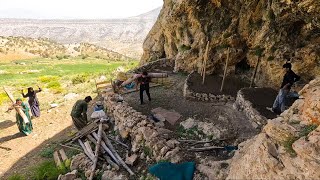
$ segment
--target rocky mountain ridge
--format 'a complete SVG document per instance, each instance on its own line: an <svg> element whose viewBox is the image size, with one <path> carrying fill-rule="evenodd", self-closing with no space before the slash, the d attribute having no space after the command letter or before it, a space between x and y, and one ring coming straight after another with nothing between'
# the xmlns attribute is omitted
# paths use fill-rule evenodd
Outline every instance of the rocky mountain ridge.
<svg viewBox="0 0 320 180"><path fill-rule="evenodd" d="M155 22L159 13L160 7L147 13L134 17L123 19L90 20L42 20L20 19L0 19L0 36L18 36L34 38L47 38L63 44L86 43L94 44L120 53L138 59L142 53L142 48L141 48L143 41Z"/></svg>
<svg viewBox="0 0 320 180"><path fill-rule="evenodd" d="M87 43L71 44L61 44L48 39L41 38L37 39L21 37L0 37L0 56L1 60L13 60L33 58L33 57L56 58L60 59L63 58L80 56L81 58L92 57L101 59L112 60L128 60L132 58L126 56L108 49L91 44Z"/></svg>

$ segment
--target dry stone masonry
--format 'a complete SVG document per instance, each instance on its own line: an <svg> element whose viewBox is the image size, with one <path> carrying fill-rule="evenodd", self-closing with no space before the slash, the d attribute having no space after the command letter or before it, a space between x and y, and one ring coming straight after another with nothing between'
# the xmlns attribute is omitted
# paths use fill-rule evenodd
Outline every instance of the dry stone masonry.
<svg viewBox="0 0 320 180"><path fill-rule="evenodd" d="M202 101L211 102L234 102L235 100L235 98L230 95L226 95L222 94L220 95L216 95L212 93L204 93L194 92L190 87L190 79L193 74L197 72L191 72L187 77L185 81L183 90L183 94L186 99Z"/></svg>
<svg viewBox="0 0 320 180"><path fill-rule="evenodd" d="M161 127L157 127L157 125L152 123L146 116L135 110L131 107L125 102L116 102L120 95L110 95L105 98L105 104L107 108L109 113L112 113L115 121L115 126L123 138L127 138L130 136L132 140L132 151L135 153L140 153L140 158L144 158L148 159L153 158L158 161L165 159L169 159L173 162L177 162L181 159L178 154L180 149L178 141L169 138L170 130L164 129Z"/></svg>
<svg viewBox="0 0 320 180"><path fill-rule="evenodd" d="M320 77L312 81L299 92L306 99L300 99L295 102L290 109L287 110L275 119L269 120L267 124L263 129L262 133L247 141L240 144L240 149L235 155L231 161L229 174L227 179L313 179L320 179L320 151L319 153L320 145Z"/></svg>

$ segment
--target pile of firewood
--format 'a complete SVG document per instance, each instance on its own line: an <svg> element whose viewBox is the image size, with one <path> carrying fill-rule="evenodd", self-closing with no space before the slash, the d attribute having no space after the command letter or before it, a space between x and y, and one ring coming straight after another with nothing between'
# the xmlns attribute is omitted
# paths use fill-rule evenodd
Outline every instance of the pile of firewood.
<svg viewBox="0 0 320 180"><path fill-rule="evenodd" d="M71 148L75 148L72 146L74 143L78 143L81 146L82 150L86 155L93 163L90 179L92 179L97 165L98 160L106 161L107 163L115 169L119 170L121 166L128 171L130 175L135 175L120 156L112 144L111 140L118 144L122 145L126 148L129 148L126 144L108 137L105 130L109 127L106 123L108 119L101 119L95 121L91 123L76 134L75 136L68 140L62 146ZM91 146L90 143L95 145L94 151Z"/></svg>

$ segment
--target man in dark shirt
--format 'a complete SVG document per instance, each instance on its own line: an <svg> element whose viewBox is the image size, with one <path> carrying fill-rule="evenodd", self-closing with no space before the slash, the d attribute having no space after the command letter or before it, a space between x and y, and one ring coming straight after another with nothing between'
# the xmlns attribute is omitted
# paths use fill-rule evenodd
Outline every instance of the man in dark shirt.
<svg viewBox="0 0 320 180"><path fill-rule="evenodd" d="M283 65L284 70L285 68L286 73L284 76L281 86L281 88L274 102L272 109L274 113L280 114L284 111L286 110L286 106L287 102L286 101L288 97L293 97L297 98L300 96L295 92L290 92L290 90L292 86L296 81L300 80L300 76L296 75L291 69L292 66L291 63L287 63Z"/></svg>
<svg viewBox="0 0 320 180"><path fill-rule="evenodd" d="M138 80L138 84L140 84L140 100L141 104L144 104L143 99L143 93L145 90L148 97L149 101L151 101L151 99L149 91L149 83L151 82L151 78L147 76L149 75L148 74L145 70L141 75L142 76L138 77L137 82Z"/></svg>
<svg viewBox="0 0 320 180"><path fill-rule="evenodd" d="M295 82L300 80L300 76L296 75L291 69L292 67L291 63L287 63L283 65L283 69L284 67L286 71L286 74L284 76L283 81L281 85L281 89L282 88L286 85L288 84L289 87L287 88L291 89L291 87L294 83Z"/></svg>
<svg viewBox="0 0 320 180"><path fill-rule="evenodd" d="M87 96L84 100L78 100L74 105L71 112L71 116L74 124L78 130L79 130L86 126L88 121L87 120L87 111L88 103L92 100L91 96Z"/></svg>

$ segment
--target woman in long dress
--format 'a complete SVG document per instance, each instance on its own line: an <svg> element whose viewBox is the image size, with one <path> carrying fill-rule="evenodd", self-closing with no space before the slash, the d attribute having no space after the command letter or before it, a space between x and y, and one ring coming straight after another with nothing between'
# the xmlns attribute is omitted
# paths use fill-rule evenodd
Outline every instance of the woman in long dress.
<svg viewBox="0 0 320 180"><path fill-rule="evenodd" d="M29 103L32 115L32 116L36 117L40 117L40 111L39 102L37 96L35 95L43 90L38 86L39 89L37 90L33 90L33 88L31 87L28 88L28 93L26 94L25 95L22 89L22 95L24 98L28 97L29 99L28 98L28 103Z"/></svg>
<svg viewBox="0 0 320 180"><path fill-rule="evenodd" d="M11 106L8 110L9 111L15 108L20 108L24 114L25 114L29 121L30 122L25 123L25 122L21 115L17 112L16 113L16 121L19 131L26 135L29 135L32 131L33 128L32 123L29 112L29 108L26 104L22 102L22 99L18 98L17 100L16 98L16 103Z"/></svg>

